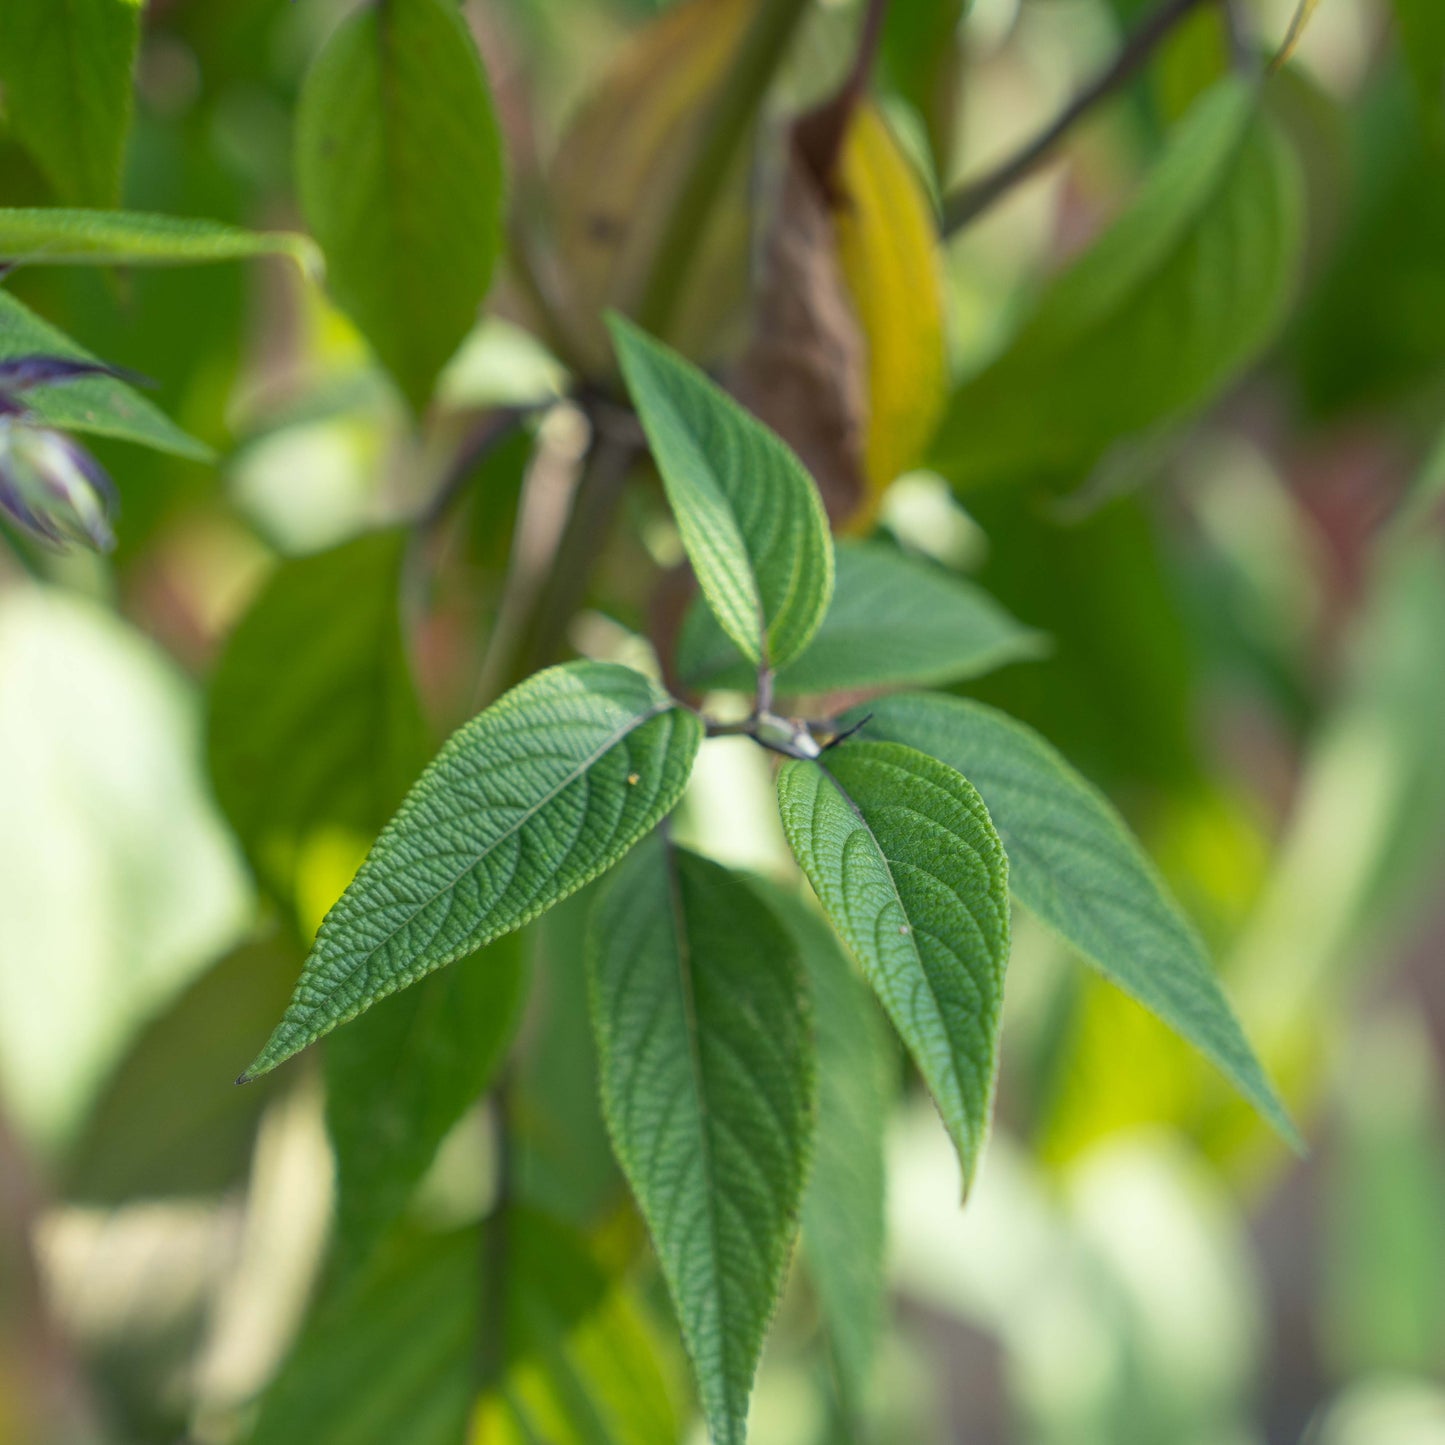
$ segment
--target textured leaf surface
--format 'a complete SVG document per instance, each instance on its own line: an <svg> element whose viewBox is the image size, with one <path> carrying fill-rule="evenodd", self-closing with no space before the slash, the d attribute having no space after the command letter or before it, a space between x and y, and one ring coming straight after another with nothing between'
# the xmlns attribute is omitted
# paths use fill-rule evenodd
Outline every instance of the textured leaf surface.
<svg viewBox="0 0 1445 1445"><path fill-rule="evenodd" d="M1219 987L1203 944L1113 806L1036 733L996 710L963 699L907 695L878 701L866 734L911 745L967 772L984 797L1009 857L1011 885L1020 900L1100 971L1203 1052L1289 1141L1298 1138Z"/></svg>
<svg viewBox="0 0 1445 1445"><path fill-rule="evenodd" d="M416 409L425 405L439 371L472 326L489 282L499 242L503 181L500 141L482 63L457 6L447 0L380 0L345 19L318 57L303 89L297 116L297 180L302 207L327 259L331 287Z"/></svg>
<svg viewBox="0 0 1445 1445"><path fill-rule="evenodd" d="M803 976L795 945L778 921L741 879L711 861L671 848L658 836L636 851L603 894L593 915L589 966L604 1108L618 1158L649 1226L695 1370L705 1416L718 1445L743 1445L748 1399L766 1330L782 1286L801 1204L812 1128L814 1072Z"/></svg>
<svg viewBox="0 0 1445 1445"><path fill-rule="evenodd" d="M33 156L60 200L76 205L113 206L119 200L123 158L132 112L132 72L139 36L142 0L0 0L0 76L10 128Z"/></svg>
<svg viewBox="0 0 1445 1445"><path fill-rule="evenodd" d="M651 1445L676 1445L680 1428L661 1366L655 1334L634 1299L588 1250L584 1239L543 1215L529 1210L516 1213L507 1221L507 1269L515 1284L507 1319L504 1387L481 1401L470 1440L475 1445Z"/></svg>
<svg viewBox="0 0 1445 1445"><path fill-rule="evenodd" d="M320 258L313 244L303 235L275 232L255 232L213 221L136 212L49 208L0 209L0 259L27 264L66 264L168 266L234 260L269 255L289 255L310 272L319 268Z"/></svg>
<svg viewBox="0 0 1445 1445"><path fill-rule="evenodd" d="M953 394L934 447L935 463L957 486L1037 474L1072 479L1120 440L1166 423L1211 399L1274 336L1291 293L1302 239L1301 187L1294 158L1259 109L1255 89L1233 77L1203 96L1180 126L1166 153L1131 205L1102 239L1046 292L1029 322L1002 356Z"/></svg>
<svg viewBox="0 0 1445 1445"><path fill-rule="evenodd" d="M612 318L612 331L622 368L703 594L725 632L750 661L781 667L803 652L827 609L833 588L833 552L822 502L810 477L785 444L682 358L621 319Z"/></svg>
<svg viewBox="0 0 1445 1445"><path fill-rule="evenodd" d="M778 780L779 806L788 840L837 931L855 955L927 1082L959 1154L967 1189L986 1137L996 1078L1003 981L1009 946L1008 864L981 797L954 769L911 748L892 743L850 741L829 754L827 764L785 763Z"/></svg>
<svg viewBox="0 0 1445 1445"><path fill-rule="evenodd" d="M211 684L209 754L217 797L262 876L289 902L301 853L323 828L340 828L369 841L389 818L426 760L428 741L404 651L398 587L408 535L391 530L367 535L320 554L281 563L228 641Z"/></svg>
<svg viewBox="0 0 1445 1445"><path fill-rule="evenodd" d="M287 1012L247 1075L263 1073L378 1000L524 924L610 867L673 807L685 786L701 735L701 724L643 676L618 665L582 662L547 669L512 690L456 732L418 781L321 929Z"/></svg>
<svg viewBox="0 0 1445 1445"><path fill-rule="evenodd" d="M358 1264L404 1207L447 1133L489 1085L514 1033L526 975L521 933L514 933L380 1004L328 1040L326 1047L327 1125L337 1162L337 1244L346 1268Z"/></svg>
<svg viewBox="0 0 1445 1445"><path fill-rule="evenodd" d="M822 916L795 894L772 886L756 885L784 922L800 951L811 986L818 1058L819 1108L813 1165L803 1205L803 1248L832 1344L843 1403L851 1419L860 1419L885 1311L885 1131L899 1076L896 1044L872 994Z"/></svg>
<svg viewBox="0 0 1445 1445"><path fill-rule="evenodd" d="M127 384L111 376L94 376L25 392L25 406L46 422L63 429L115 437L166 452L203 461L211 459L210 449L175 426L166 416ZM35 354L90 360L96 359L59 330L46 323L8 293L0 289L0 361Z"/></svg>
<svg viewBox="0 0 1445 1445"><path fill-rule="evenodd" d="M781 695L810 695L850 689L953 682L980 675L1008 663L1040 656L1048 647L1044 636L1020 624L980 588L882 543L841 544L837 551L836 585L831 605L807 650L777 675L776 686ZM678 647L679 675L692 687L750 689L755 676L704 606L694 605L687 614Z"/></svg>
<svg viewBox="0 0 1445 1445"><path fill-rule="evenodd" d="M943 288L938 256L938 233L931 203L916 172L876 106L867 103L857 110L839 156L838 191L846 199L834 212L839 262L864 335L867 352L868 419L864 452L870 504L851 530L866 530L884 488L920 458L930 441L944 404L947 385Z"/></svg>

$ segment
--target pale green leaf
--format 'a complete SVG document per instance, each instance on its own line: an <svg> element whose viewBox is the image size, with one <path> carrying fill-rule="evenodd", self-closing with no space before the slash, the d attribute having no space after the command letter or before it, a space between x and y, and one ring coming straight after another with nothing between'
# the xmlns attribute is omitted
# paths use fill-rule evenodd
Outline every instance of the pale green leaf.
<svg viewBox="0 0 1445 1445"><path fill-rule="evenodd" d="M902 695L873 704L866 734L918 748L967 773L984 797L1010 860L1010 882L1019 899L1104 975L1152 1011L1208 1057L1292 1144L1299 1139L1239 1026L1214 975L1204 945L1112 805L1037 734L1007 716L976 702L939 696Z"/></svg>
<svg viewBox="0 0 1445 1445"><path fill-rule="evenodd" d="M25 406L48 424L66 430L109 436L203 462L212 459L210 448L180 430L166 416L125 382L102 375L41 387L23 393ZM92 361L96 359L59 330L47 324L7 292L0 290L0 360L39 354Z"/></svg>
<svg viewBox="0 0 1445 1445"><path fill-rule="evenodd" d="M0 209L0 260L18 264L164 266L210 263L271 255L290 256L310 274L319 274L320 257L313 243L303 235L281 232L255 232L209 220L136 212L51 208L16 209Z"/></svg>
<svg viewBox="0 0 1445 1445"><path fill-rule="evenodd" d="M814 1071L803 975L796 947L777 920L739 876L656 837L635 852L601 896L593 917L588 959L604 1109L619 1161L650 1229L695 1371L704 1413L717 1445L741 1445L745 1439L748 1399L766 1331L783 1284L801 1204L813 1122Z"/></svg>
<svg viewBox="0 0 1445 1445"><path fill-rule="evenodd" d="M302 90L297 119L297 180L302 207L327 259L330 286L415 408L424 407L440 371L471 328L488 286L499 245L503 192L502 150L485 74L461 13L453 0L383 0L357 10L341 24L319 55Z"/></svg>
<svg viewBox="0 0 1445 1445"><path fill-rule="evenodd" d="M327 1124L337 1164L337 1246L345 1268L356 1267L403 1209L447 1133L489 1085L512 1037L521 1004L526 971L521 933L514 933L378 1005L326 1042Z"/></svg>
<svg viewBox="0 0 1445 1445"><path fill-rule="evenodd" d="M833 600L807 650L777 674L776 691L783 696L813 695L852 689L955 682L975 677L1012 662L1041 656L1048 644L1044 636L1020 624L980 588L882 542L839 544ZM687 613L678 646L678 669L682 680L692 687L750 689L755 675L704 606L694 605Z"/></svg>
<svg viewBox="0 0 1445 1445"><path fill-rule="evenodd" d="M827 610L833 587L833 554L826 516L817 489L803 466L783 442L686 361L620 317L612 317L611 329L621 366L702 592L722 627L748 660L779 669L804 652Z"/></svg>
<svg viewBox="0 0 1445 1445"><path fill-rule="evenodd" d="M1255 85L1232 77L1205 94L1186 117L1132 204L1095 246L1045 292L1033 315L1003 355L954 393L935 443L935 465L958 486L1033 476L1075 480L1115 444L1175 420L1209 401L1264 348L1278 329L1292 293L1302 242L1302 196L1296 161L1261 110Z"/></svg>
<svg viewBox="0 0 1445 1445"><path fill-rule="evenodd" d="M376 1001L523 925L610 867L675 805L687 780L703 727L649 680L619 665L581 662L550 668L519 685L456 732L416 783L340 901L326 917L286 1014L246 1076L264 1073Z"/></svg>
<svg viewBox="0 0 1445 1445"><path fill-rule="evenodd" d="M139 37L142 0L0 0L0 80L11 131L33 156L58 197L69 205L114 206L120 197L123 160L132 111L132 72Z"/></svg>
<svg viewBox="0 0 1445 1445"><path fill-rule="evenodd" d="M895 1042L874 998L821 915L793 893L756 882L797 943L810 981L814 1008L819 1094L818 1123L813 1165L803 1205L803 1247L832 1347L843 1405L852 1421L861 1418L885 1312L885 1132L898 1085L899 1060Z"/></svg>
<svg viewBox="0 0 1445 1445"><path fill-rule="evenodd" d="M858 960L927 1083L957 1149L967 1190L987 1133L995 1088L1003 981L1009 947L1008 863L983 802L970 783L942 762L899 744L851 741L826 755L826 763L789 761L777 779L780 808L787 839L838 932Z"/></svg>
<svg viewBox="0 0 1445 1445"><path fill-rule="evenodd" d="M304 848L322 827L342 828L368 842L386 822L427 759L427 739L404 651L398 590L408 535L400 530L365 535L321 554L282 562L230 637L210 684L209 761L218 799L262 877L288 902L294 900L294 875Z"/></svg>

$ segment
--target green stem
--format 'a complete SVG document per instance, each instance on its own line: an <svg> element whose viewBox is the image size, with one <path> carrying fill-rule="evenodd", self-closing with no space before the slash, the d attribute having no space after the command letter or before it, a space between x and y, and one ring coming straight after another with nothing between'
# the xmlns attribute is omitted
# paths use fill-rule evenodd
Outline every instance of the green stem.
<svg viewBox="0 0 1445 1445"><path fill-rule="evenodd" d="M758 8L714 104L705 120L697 151L663 229L636 311L638 323L655 335L665 335L688 278L689 269L716 202L745 137L809 4L809 0L759 0Z"/></svg>

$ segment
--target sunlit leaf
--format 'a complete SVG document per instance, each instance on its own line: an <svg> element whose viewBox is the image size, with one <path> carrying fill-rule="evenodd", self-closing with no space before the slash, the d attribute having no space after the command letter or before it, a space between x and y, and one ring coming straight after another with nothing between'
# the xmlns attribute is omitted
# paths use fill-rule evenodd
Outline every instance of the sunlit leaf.
<svg viewBox="0 0 1445 1445"><path fill-rule="evenodd" d="M297 118L297 183L304 212L325 254L332 288L416 410L424 406L442 367L470 329L487 289L499 244L503 185L500 139L482 64L458 7L447 0L381 0L344 20L313 65L302 92Z"/></svg>
<svg viewBox="0 0 1445 1445"><path fill-rule="evenodd" d="M36 160L59 198L68 204L107 207L119 201L123 160L132 112L132 70L139 40L142 0L4 0L0 5L0 76L10 128Z"/></svg>
<svg viewBox="0 0 1445 1445"><path fill-rule="evenodd" d="M306 271L318 271L321 260L313 244L304 236L281 232L254 232L214 221L135 212L41 208L37 209L0 209L0 260L22 264L168 266L235 260L270 255L292 256Z"/></svg>
<svg viewBox="0 0 1445 1445"><path fill-rule="evenodd" d="M284 1018L246 1075L257 1077L386 996L526 923L606 870L674 806L685 785L701 735L701 723L643 676L618 665L582 662L550 668L519 685L456 732L414 786L338 904L326 918Z"/></svg>
<svg viewBox="0 0 1445 1445"><path fill-rule="evenodd" d="M1111 445L1179 417L1212 399L1274 337L1293 289L1302 235L1301 189L1295 160L1260 109L1255 86L1231 77L1200 98L1131 205L1099 242L1045 292L1034 313L1003 355L953 393L934 449L936 466L958 486L1037 475L1075 481Z"/></svg>
<svg viewBox="0 0 1445 1445"><path fill-rule="evenodd" d="M103 375L37 388L24 393L24 404L42 420L63 429L113 437L204 462L212 456L209 447L182 432L161 412L124 381ZM0 361L37 354L91 360L95 358L60 331L39 318L8 293L0 289Z"/></svg>
<svg viewBox="0 0 1445 1445"><path fill-rule="evenodd" d="M616 1152L651 1232L696 1373L705 1417L718 1445L743 1445L748 1401L766 1330L781 1290L801 1203L812 1128L814 1073L804 979L796 947L777 919L739 877L658 837L638 848L603 894L594 913L588 959L604 1108Z"/></svg>
<svg viewBox="0 0 1445 1445"><path fill-rule="evenodd" d="M989 1125L996 1078L1003 979L1009 948L1008 863L981 797L952 767L898 743L850 741L826 756L826 763L788 761L777 778L780 811L789 842L833 924L862 967L928 1084L959 1155L966 1189L972 1179Z"/></svg>
<svg viewBox="0 0 1445 1445"><path fill-rule="evenodd" d="M1203 944L1114 808L1037 734L1004 715L975 702L939 696L909 695L879 700L867 734L907 744L957 767L964 767L987 804L1010 860L1010 883L1017 897L1104 975L1150 1009L1212 1060L1288 1141L1298 1143L1297 1134L1248 1043L1214 975Z"/></svg>
<svg viewBox="0 0 1445 1445"><path fill-rule="evenodd" d="M833 588L833 553L825 512L812 480L786 446L690 364L620 318L612 318L612 332L626 379L703 593L725 631L749 660L780 668L804 651L826 611Z"/></svg>
<svg viewBox="0 0 1445 1445"><path fill-rule="evenodd" d="M851 1418L861 1419L885 1313L885 1132L899 1079L897 1047L873 997L824 919L795 894L768 885L762 896L779 914L799 948L811 984L818 1057L819 1104L816 1146L803 1208L803 1248L833 1348L842 1399Z"/></svg>
<svg viewBox="0 0 1445 1445"><path fill-rule="evenodd" d="M347 1268L358 1263L401 1211L447 1133L490 1083L516 1026L526 974L521 935L514 933L376 1006L328 1041L326 1048L327 1124L337 1162L337 1244Z"/></svg>
<svg viewBox="0 0 1445 1445"><path fill-rule="evenodd" d="M1021 625L978 587L883 543L855 543L838 546L833 602L806 651L777 675L776 688L781 695L813 695L850 689L954 682L980 675L1011 662L1037 657L1048 649L1045 637ZM678 647L678 673L689 686L746 689L752 686L753 674L706 608L695 604L686 616Z"/></svg>

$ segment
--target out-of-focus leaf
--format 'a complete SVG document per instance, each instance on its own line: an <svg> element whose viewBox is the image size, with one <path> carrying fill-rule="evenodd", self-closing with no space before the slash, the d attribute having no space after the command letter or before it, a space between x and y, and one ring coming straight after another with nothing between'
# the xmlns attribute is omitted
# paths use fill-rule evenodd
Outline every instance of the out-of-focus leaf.
<svg viewBox="0 0 1445 1445"><path fill-rule="evenodd" d="M42 420L58 428L114 437L203 462L211 458L211 450L176 427L167 417L125 383L113 377L99 376L35 389L25 394L25 405ZM87 360L97 360L61 332L43 321L8 293L0 290L0 361L22 356L39 354Z"/></svg>
<svg viewBox="0 0 1445 1445"><path fill-rule="evenodd" d="M611 352L600 318L609 305L624 310L635 304L650 267L671 200L694 158L700 120L705 117L759 0L693 0L673 6L628 41L566 128L550 177L559 260L570 289L565 299L570 329L588 361L601 371L610 366ZM720 328L738 312L746 295L749 242L748 165L741 160L714 208L667 338L690 356L709 352Z"/></svg>
<svg viewBox="0 0 1445 1445"><path fill-rule="evenodd" d="M980 588L883 543L850 543L838 547L833 601L807 651L777 674L776 689L783 696L815 695L861 688L948 683L976 676L1011 662L1037 657L1047 650L1046 638L1016 622ZM750 689L754 675L708 611L695 604L686 616L678 647L678 670L684 682L694 687Z"/></svg>
<svg viewBox="0 0 1445 1445"><path fill-rule="evenodd" d="M959 1155L966 1190L972 1178L988 1131L996 1080L1003 979L1009 951L1008 862L983 802L974 787L948 765L900 744L850 741L818 763L789 761L778 775L778 797L787 838L834 926L859 962L930 1089Z"/></svg>
<svg viewBox="0 0 1445 1445"><path fill-rule="evenodd" d="M1037 734L995 710L962 699L916 694L878 700L867 733L909 745L966 771L984 798L1009 858L1011 887L1022 902L1108 979L1139 1000L1214 1062L1284 1138L1298 1147L1298 1136L1244 1036L1217 981L1202 940L1174 901L1156 870L1110 803Z"/></svg>
<svg viewBox="0 0 1445 1445"><path fill-rule="evenodd" d="M1029 477L1076 480L1114 444L1180 417L1212 399L1272 339L1290 297L1302 235L1300 185L1295 160L1261 111L1254 86L1230 77L1204 96L1187 116L1131 206L1093 248L1046 291L1033 315L1003 355L953 393L934 449L936 466L958 486Z"/></svg>
<svg viewBox="0 0 1445 1445"><path fill-rule="evenodd" d="M225 261L269 255L291 256L306 271L318 272L321 260L313 244L303 235L279 232L255 232L209 220L131 212L39 208L35 209L0 209L0 260L21 264L166 266Z"/></svg>
<svg viewBox="0 0 1445 1445"><path fill-rule="evenodd" d="M885 1312L885 1132L898 1084L898 1054L891 1033L869 991L823 918L795 894L771 886L755 884L785 923L798 946L811 983L818 1057L819 1107L813 1166L803 1205L803 1245L837 1363L840 1391L847 1413L860 1420Z"/></svg>
<svg viewBox="0 0 1445 1445"><path fill-rule="evenodd" d="M142 0L0 0L0 75L10 127L38 163L59 198L70 204L105 207L117 204L120 196L123 160L132 112L132 73L139 37Z"/></svg>
<svg viewBox="0 0 1445 1445"><path fill-rule="evenodd" d="M336 1157L338 1246L345 1268L359 1264L403 1208L449 1130L489 1084L513 1035L526 975L521 934L512 934L382 1003L327 1041L326 1051L327 1124Z"/></svg>
<svg viewBox="0 0 1445 1445"><path fill-rule="evenodd" d="M522 926L605 871L673 808L686 784L702 733L701 722L643 676L616 664L577 662L545 670L516 687L457 731L418 780L321 929L289 1007L246 1077L263 1074L371 1004Z"/></svg>
<svg viewBox="0 0 1445 1445"><path fill-rule="evenodd" d="M887 7L879 55L881 79L922 117L928 137L935 172L941 175L950 172L956 125L962 50L958 32L968 6L968 0L917 0Z"/></svg>
<svg viewBox="0 0 1445 1445"><path fill-rule="evenodd" d="M370 1267L320 1303L281 1373L265 1396L247 1445L397 1445L457 1445L464 1439L476 1389L478 1309L481 1275L478 1231L470 1229L442 1235L402 1234L390 1240Z"/></svg>
<svg viewBox="0 0 1445 1445"><path fill-rule="evenodd" d="M841 270L864 334L867 353L867 417L865 466L870 498L864 513L853 521L849 530L867 530L882 491L902 472L916 464L931 439L944 405L947 384L942 285L937 254L937 229L932 206L913 167L875 106L865 104L856 111L840 152L834 217Z"/></svg>
<svg viewBox="0 0 1445 1445"><path fill-rule="evenodd" d="M743 1445L751 1386L768 1324L780 1294L796 1229L810 1149L815 1081L805 982L796 947L777 919L739 877L656 836L636 851L600 898L592 920L588 961L604 1108L618 1158L649 1226L697 1377L704 1414L717 1445Z"/></svg>
<svg viewBox="0 0 1445 1445"><path fill-rule="evenodd" d="M399 586L407 535L396 530L368 535L316 556L283 562L231 636L211 682L209 738L210 765L218 799L261 874L286 902L292 902L301 852L320 828L342 828L369 840L391 815L426 760L427 738L407 663L401 628Z"/></svg>
<svg viewBox="0 0 1445 1445"><path fill-rule="evenodd" d="M1406 60L1416 84L1427 131L1438 144L1445 144L1445 9L1429 0L1393 0L1393 7Z"/></svg>
<svg viewBox="0 0 1445 1445"><path fill-rule="evenodd" d="M541 1214L521 1210L506 1222L508 1301L503 1387L484 1396L474 1418L471 1445L637 1445L675 1445L680 1428L652 1330L635 1301L592 1255L582 1238Z"/></svg>
<svg viewBox="0 0 1445 1445"><path fill-rule="evenodd" d="M67 1149L59 1189L66 1200L115 1206L138 1199L219 1194L243 1180L251 1155L255 1127L273 1092L265 1083L253 1090L236 1089L224 1060L242 1057L289 997L299 960L296 944L268 939L242 947L218 962L137 1035L123 1061L104 1085L77 1141Z"/></svg>
<svg viewBox="0 0 1445 1445"><path fill-rule="evenodd" d="M237 938L250 904L241 867L203 785L196 714L184 683L152 645L96 605L47 588L13 586L0 593L0 1025L0 1077L11 1116L38 1140L54 1146L74 1134L97 1087L122 1056L137 1028L163 1008Z"/></svg>
<svg viewBox="0 0 1445 1445"><path fill-rule="evenodd" d="M303 90L297 117L297 182L304 212L326 256L331 287L417 411L426 404L439 372L472 326L488 285L500 240L503 182L501 145L485 74L463 17L449 0L381 0L345 19L317 58Z"/></svg>
<svg viewBox="0 0 1445 1445"><path fill-rule="evenodd" d="M833 587L833 549L826 515L813 481L786 445L690 364L621 318L613 317L612 332L623 370L703 595L726 633L751 662L782 668L805 650L829 605Z"/></svg>

